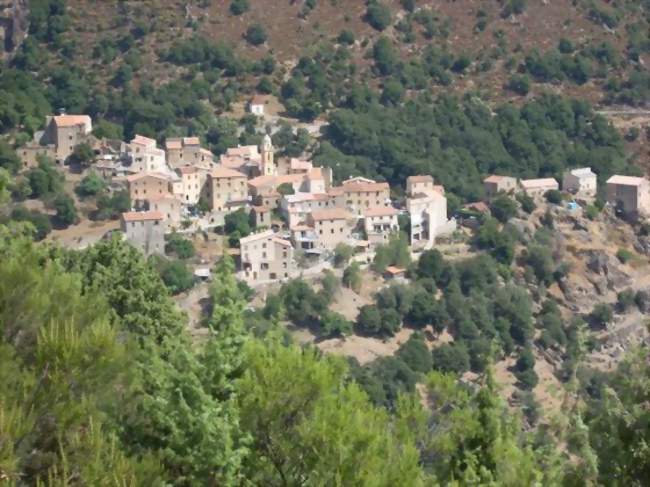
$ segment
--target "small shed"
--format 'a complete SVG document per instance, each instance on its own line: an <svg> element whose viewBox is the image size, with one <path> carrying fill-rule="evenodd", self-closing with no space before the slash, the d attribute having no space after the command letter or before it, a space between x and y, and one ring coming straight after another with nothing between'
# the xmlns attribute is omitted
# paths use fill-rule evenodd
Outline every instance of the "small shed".
<svg viewBox="0 0 650 487"><path fill-rule="evenodd" d="M406 269L401 267L393 266L388 266L383 274L386 279L391 279L395 280L400 279L404 279L406 275Z"/></svg>

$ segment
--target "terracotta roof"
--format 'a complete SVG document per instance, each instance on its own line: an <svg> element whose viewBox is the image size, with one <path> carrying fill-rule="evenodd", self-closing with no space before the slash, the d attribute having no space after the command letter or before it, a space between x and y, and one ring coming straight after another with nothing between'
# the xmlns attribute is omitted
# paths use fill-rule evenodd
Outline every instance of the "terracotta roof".
<svg viewBox="0 0 650 487"><path fill-rule="evenodd" d="M485 178L483 182L486 183L498 183L507 178L506 176L496 175L491 175L486 178Z"/></svg>
<svg viewBox="0 0 650 487"><path fill-rule="evenodd" d="M434 191L442 195L445 195L445 190L444 186L440 185L435 185L432 187L433 191Z"/></svg>
<svg viewBox="0 0 650 487"><path fill-rule="evenodd" d="M242 157L238 156L231 156L221 155L219 162L222 166L227 167L233 169L238 169L245 165L248 161Z"/></svg>
<svg viewBox="0 0 650 487"><path fill-rule="evenodd" d="M324 193L299 193L301 192L290 195L284 195L285 200L289 203L297 203L305 201L324 201L329 199L329 195Z"/></svg>
<svg viewBox="0 0 650 487"><path fill-rule="evenodd" d="M312 169L313 165L310 161L308 161L296 158L291 158L290 161L290 166L292 170L303 170L307 171L311 169Z"/></svg>
<svg viewBox="0 0 650 487"><path fill-rule="evenodd" d="M415 176L410 176L407 178L407 182L414 183L433 183L434 181L433 177L429 175L413 175Z"/></svg>
<svg viewBox="0 0 650 487"><path fill-rule="evenodd" d="M53 117L56 125L60 127L68 127L78 125L83 125L90 124L91 120L90 116L86 115L61 115Z"/></svg>
<svg viewBox="0 0 650 487"><path fill-rule="evenodd" d="M351 214L346 209L340 208L332 208L330 209L316 210L310 213L311 216L314 221L330 220L334 220L347 219L351 218Z"/></svg>
<svg viewBox="0 0 650 487"><path fill-rule="evenodd" d="M486 203L480 201L478 202L474 202L463 205L463 208L470 210L474 210L477 211L481 213L488 213L490 212L489 208Z"/></svg>
<svg viewBox="0 0 650 487"><path fill-rule="evenodd" d="M252 205L251 209L257 212L268 212L272 210L269 207L261 205L259 206Z"/></svg>
<svg viewBox="0 0 650 487"><path fill-rule="evenodd" d="M256 94L254 95L253 95L250 101L250 104L255 105L262 105L266 103L266 96L257 94Z"/></svg>
<svg viewBox="0 0 650 487"><path fill-rule="evenodd" d="M146 177L151 177L159 179L163 179L169 181L169 177L166 175L161 173L155 172L140 172L135 174L134 174L126 178L128 182L136 181L137 180Z"/></svg>
<svg viewBox="0 0 650 487"><path fill-rule="evenodd" d="M354 183L374 183L375 181L371 179L360 176L356 176L348 179L342 182L342 186L343 185Z"/></svg>
<svg viewBox="0 0 650 487"><path fill-rule="evenodd" d="M174 150L183 148L182 147L182 140L179 138L169 138L171 139L166 139L165 144L166 149L174 149Z"/></svg>
<svg viewBox="0 0 650 487"><path fill-rule="evenodd" d="M179 173L184 174L192 174L198 172L198 168L194 166L186 165L187 166L183 166L176 169Z"/></svg>
<svg viewBox="0 0 650 487"><path fill-rule="evenodd" d="M283 246L291 247L292 246L291 242L285 239L283 239L279 237L274 237L273 236L272 241L279 244Z"/></svg>
<svg viewBox="0 0 650 487"><path fill-rule="evenodd" d="M618 175L614 175L607 180L607 184L615 184L629 186L640 186L646 180L641 177L626 176Z"/></svg>
<svg viewBox="0 0 650 487"><path fill-rule="evenodd" d="M380 207L369 208L363 211L363 215L366 217L385 216L391 216L399 214L398 210L390 206Z"/></svg>
<svg viewBox="0 0 650 487"><path fill-rule="evenodd" d="M237 156L244 157L246 156L251 157L259 155L259 151L257 146L253 145L246 146L240 146L233 148L229 148L225 151L227 156Z"/></svg>
<svg viewBox="0 0 650 487"><path fill-rule="evenodd" d="M130 143L133 144L143 145L149 147L155 147L157 142L153 139L143 136L139 135L135 135L133 139L132 139Z"/></svg>
<svg viewBox="0 0 650 487"><path fill-rule="evenodd" d="M302 181L304 178L304 174L290 174L286 175L276 176L267 175L259 176L248 181L248 184L254 187L273 186L279 186L285 183L294 183Z"/></svg>
<svg viewBox="0 0 650 487"><path fill-rule="evenodd" d="M184 137L182 140L184 146L191 146L200 145L200 141L199 137Z"/></svg>
<svg viewBox="0 0 650 487"><path fill-rule="evenodd" d="M537 179L533 179L521 180L520 185L525 189L548 188L559 187L558 182L553 178L539 178Z"/></svg>
<svg viewBox="0 0 650 487"><path fill-rule="evenodd" d="M142 200L149 201L175 201L179 203L181 202L179 199L172 194L170 193L166 193L168 194L163 194L147 196L146 198L142 198Z"/></svg>
<svg viewBox="0 0 650 487"><path fill-rule="evenodd" d="M389 190L390 188L388 183L384 182L375 182L371 183L357 182L353 182L349 183L343 183L343 190L346 192L369 192Z"/></svg>
<svg viewBox="0 0 650 487"><path fill-rule="evenodd" d="M128 212L122 213L122 217L126 222L139 221L160 220L164 220L164 214L159 211L145 211L141 212Z"/></svg>
<svg viewBox="0 0 650 487"><path fill-rule="evenodd" d="M291 231L304 231L313 230L313 228L303 223L301 224L297 224L290 228Z"/></svg>
<svg viewBox="0 0 650 487"><path fill-rule="evenodd" d="M307 174L308 179L324 179L323 170L321 167L313 167L315 168L311 168Z"/></svg>
<svg viewBox="0 0 650 487"><path fill-rule="evenodd" d="M210 150L203 148L202 148L198 151L201 153L208 156L213 158L214 156L214 155Z"/></svg>
<svg viewBox="0 0 650 487"><path fill-rule="evenodd" d="M337 187L330 187L329 191L328 189L328 194L331 196L339 196L344 194L344 190L343 187L339 187L341 186Z"/></svg>
<svg viewBox="0 0 650 487"><path fill-rule="evenodd" d="M209 172L212 178L246 178L246 175L238 171L225 167L218 167Z"/></svg>
<svg viewBox="0 0 650 487"><path fill-rule="evenodd" d="M276 233L272 230L268 230L263 232L252 234L246 237L240 239L240 245L250 243L259 240L272 238Z"/></svg>
<svg viewBox="0 0 650 487"><path fill-rule="evenodd" d="M405 273L406 269L404 268L393 266L388 266L385 272L392 275L397 275L403 273Z"/></svg>

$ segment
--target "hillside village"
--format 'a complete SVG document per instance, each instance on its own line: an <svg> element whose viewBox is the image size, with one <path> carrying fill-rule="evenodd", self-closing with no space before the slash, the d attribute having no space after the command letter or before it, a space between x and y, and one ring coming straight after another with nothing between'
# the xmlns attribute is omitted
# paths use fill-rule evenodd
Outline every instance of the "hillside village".
<svg viewBox="0 0 650 487"><path fill-rule="evenodd" d="M113 191L123 188L128 191L132 210L121 214L121 230L125 238L146 255L164 254L166 235L178 232L186 234L223 227L226 216L235 212L245 213L256 232L238 240L239 277L251 285L288 280L330 262L338 245L346 245L355 250L355 261L371 262L377 245L385 244L400 227L407 229L412 253L433 248L438 238L452 235L458 226L457 215L449 218L444 188L427 175L408 176L405 191L362 176L354 177L335 184L331 168L316 166L310 159L277 157L270 136L266 134L261 145L230 147L218 158L202 146L199 137L168 138L160 149L154 139L138 135L129 141L100 139L92 135L92 121L89 116L61 114L47 118L45 130L36 134L33 141L18 150L24 171L36 167L44 157L54 160L62 171L78 146L85 145L93 150L91 168L108 181ZM645 178L615 175L606 181L607 202L620 214L632 220L650 212L650 183ZM501 194L523 193L537 200L560 188L559 182L552 178L521 180L505 175L492 175L483 180L487 201ZM580 201L593 202L597 189L597 175L588 168L568 170L562 181L562 189ZM464 205L465 213L484 213L488 208L482 201ZM254 97L248 107L253 114L263 115L263 107ZM398 276L406 270L392 267L388 272Z"/></svg>

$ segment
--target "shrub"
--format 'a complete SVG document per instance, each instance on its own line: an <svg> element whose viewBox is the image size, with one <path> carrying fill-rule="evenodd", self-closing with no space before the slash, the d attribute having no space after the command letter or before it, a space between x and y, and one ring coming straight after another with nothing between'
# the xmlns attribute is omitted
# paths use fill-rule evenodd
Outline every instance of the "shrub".
<svg viewBox="0 0 650 487"><path fill-rule="evenodd" d="M433 359L432 355L423 339L422 335L418 333L414 333L398 350L396 356L400 358L415 372L419 372L425 374L429 372L433 365Z"/></svg>
<svg viewBox="0 0 650 487"><path fill-rule="evenodd" d="M362 281L360 266L358 262L354 262L344 270L342 278L343 285L351 289L356 292L360 292Z"/></svg>
<svg viewBox="0 0 650 487"><path fill-rule="evenodd" d="M163 259L163 263L160 265L159 270L160 275L163 281L172 294L177 294L185 291L191 288L194 283L194 277L192 272L184 262L180 260L173 260L169 261Z"/></svg>
<svg viewBox="0 0 650 487"><path fill-rule="evenodd" d="M324 336L335 336L348 335L352 333L352 323L339 313L327 310L323 313L320 324L322 332Z"/></svg>
<svg viewBox="0 0 650 487"><path fill-rule="evenodd" d="M524 96L528 94L530 90L530 80L528 76L524 75L515 75L510 78L507 85L507 89L517 94Z"/></svg>
<svg viewBox="0 0 650 487"><path fill-rule="evenodd" d="M376 0L371 0L366 11L366 20L371 26L377 30L382 31L390 25L392 21L392 17L390 9L382 3Z"/></svg>
<svg viewBox="0 0 650 487"><path fill-rule="evenodd" d="M344 243L338 243L334 250L334 263L335 267L341 267L348 263L354 252L353 247Z"/></svg>
<svg viewBox="0 0 650 487"><path fill-rule="evenodd" d="M523 211L529 214L533 212L536 208L536 205L532 197L525 193L521 192L516 195L516 199L520 204Z"/></svg>
<svg viewBox="0 0 650 487"><path fill-rule="evenodd" d="M349 45L353 44L355 41L355 37L353 32L349 30L345 29L347 30L342 30L337 38L337 40L340 44Z"/></svg>
<svg viewBox="0 0 650 487"><path fill-rule="evenodd" d="M585 213L586 217L590 220L595 220L598 216L600 212L600 211L597 206L590 204L586 207Z"/></svg>
<svg viewBox="0 0 650 487"><path fill-rule="evenodd" d="M253 45L260 45L267 41L267 35L265 30L263 26L259 24L254 24L248 28L246 32L245 37L248 42Z"/></svg>
<svg viewBox="0 0 650 487"><path fill-rule="evenodd" d="M56 211L55 220L58 224L64 227L68 227L70 225L75 223L78 219L74 201L71 197L65 194L59 194L54 201L54 207Z"/></svg>
<svg viewBox="0 0 650 487"><path fill-rule="evenodd" d="M462 373L468 370L470 366L470 359L468 351L465 345L461 343L454 342L450 344L446 343L441 345L433 350L432 353L433 368L443 372Z"/></svg>
<svg viewBox="0 0 650 487"><path fill-rule="evenodd" d="M620 262L624 264L628 262L634 258L634 253L627 249L622 248L617 251L616 255Z"/></svg>
<svg viewBox="0 0 650 487"><path fill-rule="evenodd" d="M195 249L193 243L188 239L177 233L172 233L168 238L165 247L165 252L174 254L180 259L187 259L193 257L195 254Z"/></svg>
<svg viewBox="0 0 650 487"><path fill-rule="evenodd" d="M600 328L605 328L613 319L613 313L612 308L609 304L603 303L599 303L594 306L592 311L589 316L590 321L595 325Z"/></svg>
<svg viewBox="0 0 650 487"><path fill-rule="evenodd" d="M17 221L30 222L35 228L34 239L38 241L43 239L51 232L52 228L49 217L46 215L34 210L29 210L23 206L17 206L11 212L10 217L12 220Z"/></svg>
<svg viewBox="0 0 650 487"><path fill-rule="evenodd" d="M95 196L101 193L106 189L107 185L105 180L98 174L94 172L92 172L85 176L82 180L75 188L75 193L82 198Z"/></svg>
<svg viewBox="0 0 650 487"><path fill-rule="evenodd" d="M514 217L517 211L517 207L515 202L505 194L501 194L492 200L490 207L491 212L494 217L502 223L506 223L509 219Z"/></svg>
<svg viewBox="0 0 650 487"><path fill-rule="evenodd" d="M122 190L111 195L101 194L97 199L97 211L94 217L98 220L117 219L121 213L128 211L131 207L131 203L129 193L127 190Z"/></svg>
<svg viewBox="0 0 650 487"><path fill-rule="evenodd" d="M550 190L545 193L545 197L548 202L554 204L561 204L563 197L562 193L558 190Z"/></svg>
<svg viewBox="0 0 650 487"><path fill-rule="evenodd" d="M230 5L230 12L234 15L240 15L248 11L250 7L248 0L233 0Z"/></svg>
<svg viewBox="0 0 650 487"><path fill-rule="evenodd" d="M624 312L628 311L631 307L635 305L635 294L633 290L628 288L622 291L617 294L617 307L620 312Z"/></svg>

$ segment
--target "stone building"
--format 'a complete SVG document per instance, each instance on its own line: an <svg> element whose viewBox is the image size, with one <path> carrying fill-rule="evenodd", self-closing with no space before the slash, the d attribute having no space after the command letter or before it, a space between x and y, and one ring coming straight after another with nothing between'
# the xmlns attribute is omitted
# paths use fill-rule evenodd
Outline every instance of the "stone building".
<svg viewBox="0 0 650 487"><path fill-rule="evenodd" d="M593 198L596 196L597 188L597 175L588 167L583 168L573 169L564 173L562 185L563 190L582 198Z"/></svg>
<svg viewBox="0 0 650 487"><path fill-rule="evenodd" d="M614 206L617 211L629 218L635 219L642 215L646 215L650 213L650 183L646 178L618 175L614 175L607 180L606 185L606 194L607 202Z"/></svg>
<svg viewBox="0 0 650 487"><path fill-rule="evenodd" d="M144 211L140 212L127 212L122 214L121 219L121 228L130 244L142 251L147 256L153 254L164 254L164 250L165 244L164 237L166 230L164 222L165 217L163 213L159 211Z"/></svg>
<svg viewBox="0 0 650 487"><path fill-rule="evenodd" d="M545 195L548 191L555 190L559 190L559 183L553 178L541 178L537 179L533 179L521 180L520 183L523 192L527 195L534 198L540 198Z"/></svg>
<svg viewBox="0 0 650 487"><path fill-rule="evenodd" d="M488 199L492 198L501 192L510 194L516 191L517 187L517 179L513 177L497 175L491 175L484 179L483 183L486 196Z"/></svg>
<svg viewBox="0 0 650 487"><path fill-rule="evenodd" d="M180 138L168 138L165 142L165 149L167 162L172 169L174 169L189 165L209 169L214 161L214 155L209 150L202 148L198 137L184 137Z"/></svg>
<svg viewBox="0 0 650 487"><path fill-rule="evenodd" d="M318 240L317 246L328 250L332 250L340 243L348 243L351 238L353 227L356 220L350 212L342 208L332 208L328 209L313 211L307 215L307 225L312 228Z"/></svg>
<svg viewBox="0 0 650 487"><path fill-rule="evenodd" d="M245 175L237 171L222 167L217 167L208 173L208 179L205 186L206 196L213 211L227 213L248 205L249 200L248 196L247 179Z"/></svg>
<svg viewBox="0 0 650 487"><path fill-rule="evenodd" d="M282 238L271 230L269 230L240 239L241 272L244 280L252 283L262 281L282 280L291 278L294 270L293 255L293 248L290 242Z"/></svg>
<svg viewBox="0 0 650 487"><path fill-rule="evenodd" d="M134 203L139 200L145 200L153 197L168 196L172 195L170 178L166 174L157 173L142 172L127 177L126 179L131 200Z"/></svg>
<svg viewBox="0 0 650 487"><path fill-rule="evenodd" d="M398 218L399 211L391 206L370 208L363 211L364 227L368 242L373 246L386 242L391 234L399 229Z"/></svg>

